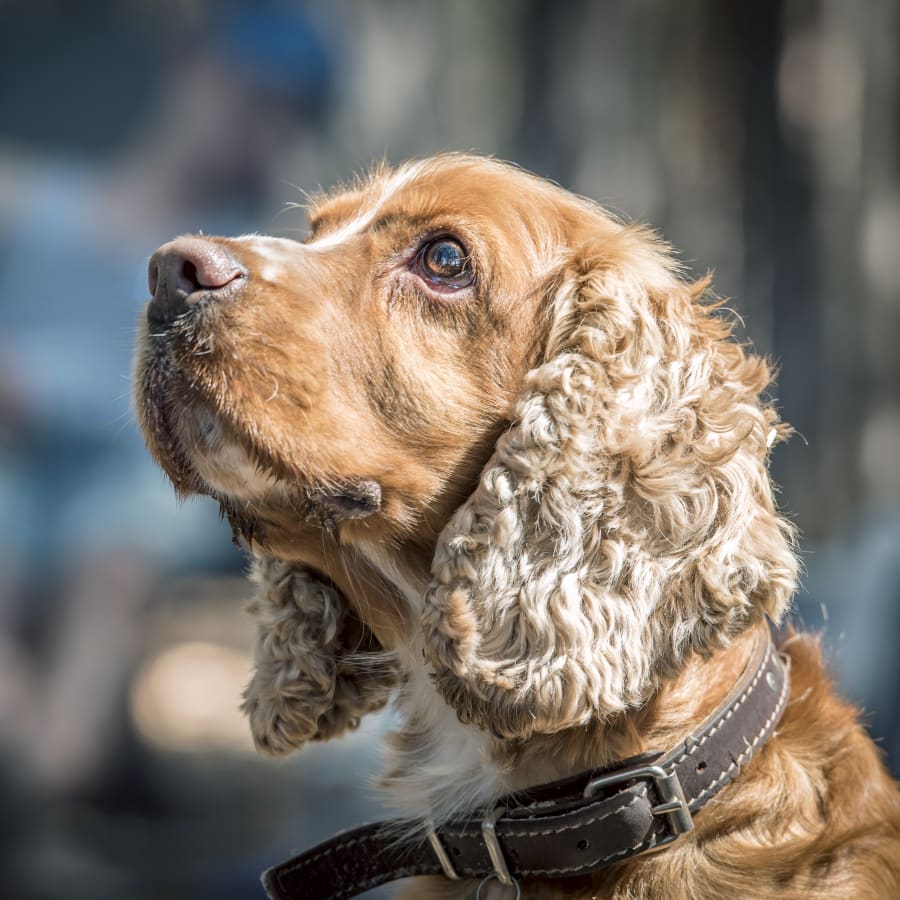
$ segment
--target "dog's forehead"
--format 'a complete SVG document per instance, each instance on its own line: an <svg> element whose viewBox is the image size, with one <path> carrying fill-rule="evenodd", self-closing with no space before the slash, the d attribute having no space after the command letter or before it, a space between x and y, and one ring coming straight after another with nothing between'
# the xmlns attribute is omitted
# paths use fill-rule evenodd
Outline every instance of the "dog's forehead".
<svg viewBox="0 0 900 900"><path fill-rule="evenodd" d="M361 184L331 194L316 202L310 212L311 239L328 238L331 233L380 227L398 221L419 224L429 220L449 224L455 216L470 220L485 221L495 216L499 206L529 201L529 191L541 192L542 181L511 166L491 160L465 157L439 157L405 164L397 169L378 171Z"/></svg>

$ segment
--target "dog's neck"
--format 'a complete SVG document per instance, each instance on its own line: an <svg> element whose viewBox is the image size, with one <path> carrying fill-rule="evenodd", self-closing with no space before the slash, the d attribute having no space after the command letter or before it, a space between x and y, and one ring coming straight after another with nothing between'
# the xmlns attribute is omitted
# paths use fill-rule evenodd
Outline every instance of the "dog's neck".
<svg viewBox="0 0 900 900"><path fill-rule="evenodd" d="M537 785L649 751L664 751L676 745L724 698L742 672L750 656L755 628L749 630L705 659L695 655L688 660L680 673L661 684L642 707L607 718L600 717L584 726L549 735L536 734L521 740L500 740L472 724L464 724L436 690L430 668L417 641L397 649L405 678L395 704L403 725L389 737L387 769L381 783L391 807L413 821L444 821L490 804L510 792ZM410 591L421 589L412 577L406 579Z"/></svg>
<svg viewBox="0 0 900 900"><path fill-rule="evenodd" d="M553 735L536 735L523 742L509 742L497 747L496 763L515 775L510 788L520 789L535 783L546 782L592 768L604 767L639 754L668 750L680 743L724 699L744 670L751 656L756 630L768 627L762 623L735 638L730 645L704 658L696 654L690 657L679 674L663 682L642 707Z"/></svg>

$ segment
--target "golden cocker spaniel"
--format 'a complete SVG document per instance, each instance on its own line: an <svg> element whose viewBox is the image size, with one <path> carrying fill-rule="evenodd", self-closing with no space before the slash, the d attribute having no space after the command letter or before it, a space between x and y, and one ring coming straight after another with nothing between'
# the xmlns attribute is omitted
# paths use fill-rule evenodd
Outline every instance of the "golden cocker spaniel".
<svg viewBox="0 0 900 900"><path fill-rule="evenodd" d="M505 163L447 154L376 173L313 204L308 239L182 237L159 249L150 263L150 302L138 349L135 401L148 446L181 494L203 493L220 503L255 562L256 669L244 703L258 747L276 755L342 733L393 696L402 724L392 738L383 787L402 816L429 826L473 815L506 795L643 753L675 746L730 692L768 618L779 623L794 591L797 568L791 526L776 510L767 464L771 447L789 431L764 395L771 378L767 363L731 339L729 323L707 299L707 280L686 281L668 249L646 228L616 221L596 205ZM900 897L900 800L854 710L835 695L813 638L791 633L779 648L791 661L790 694L776 731L697 817L692 830L664 849L573 878L518 877L522 897L697 898ZM430 877L412 882L407 896L473 897L481 879Z"/></svg>

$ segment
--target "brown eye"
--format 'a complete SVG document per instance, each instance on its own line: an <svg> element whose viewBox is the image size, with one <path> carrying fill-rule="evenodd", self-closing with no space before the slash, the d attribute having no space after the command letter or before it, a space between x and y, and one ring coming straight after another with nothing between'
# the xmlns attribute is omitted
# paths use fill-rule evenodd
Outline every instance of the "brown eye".
<svg viewBox="0 0 900 900"><path fill-rule="evenodd" d="M470 285L474 279L468 255L463 245L456 239L446 236L431 240L423 246L417 257L416 269L418 274L434 286L456 290Z"/></svg>

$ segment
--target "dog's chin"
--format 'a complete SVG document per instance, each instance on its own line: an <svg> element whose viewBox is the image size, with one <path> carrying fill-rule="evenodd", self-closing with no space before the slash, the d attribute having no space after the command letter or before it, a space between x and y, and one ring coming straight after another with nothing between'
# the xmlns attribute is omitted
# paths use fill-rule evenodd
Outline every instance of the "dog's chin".
<svg viewBox="0 0 900 900"><path fill-rule="evenodd" d="M184 401L183 392L166 385L166 389L145 393L138 401L138 408L146 442L157 461L180 495L205 494L217 499L238 502L260 501L284 492L282 482L234 438L224 420L199 398Z"/></svg>
<svg viewBox="0 0 900 900"><path fill-rule="evenodd" d="M196 404L189 415L182 415L180 438L201 486L201 492L220 500L227 500L232 503L261 504L284 501L294 492L290 483L275 474L272 466L266 464L259 454L247 447L220 416L203 404Z"/></svg>

